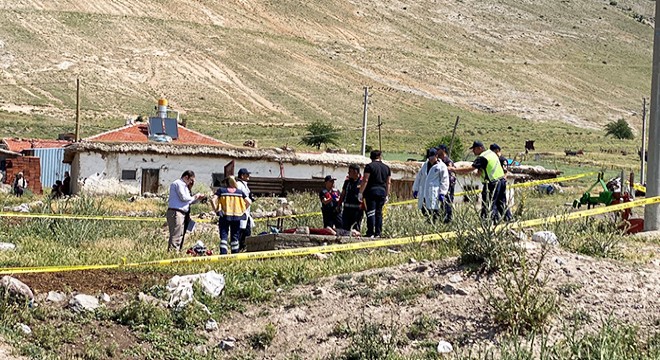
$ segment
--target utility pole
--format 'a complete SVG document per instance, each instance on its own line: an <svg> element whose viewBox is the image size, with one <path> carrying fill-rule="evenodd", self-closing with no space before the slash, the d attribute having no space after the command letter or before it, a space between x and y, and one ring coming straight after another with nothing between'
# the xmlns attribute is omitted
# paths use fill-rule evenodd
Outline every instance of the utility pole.
<svg viewBox="0 0 660 360"><path fill-rule="evenodd" d="M660 30L656 21L655 28L653 50L651 102L650 111L648 162L647 187L646 197L654 197L660 195L660 89ZM660 230L660 208L658 204L645 206L644 227L645 231ZM660 19L660 7L656 1L655 15L655 19Z"/></svg>
<svg viewBox="0 0 660 360"><path fill-rule="evenodd" d="M642 125L642 135L641 133L642 140L642 144L640 153L641 163L640 180L640 184L645 184L645 180L646 178L645 173L646 151L646 132L647 128L646 115L646 98L643 98L643 102Z"/></svg>
<svg viewBox="0 0 660 360"><path fill-rule="evenodd" d="M378 115L378 136L379 146L379 150L382 151L381 131L382 124L380 115Z"/></svg>
<svg viewBox="0 0 660 360"><path fill-rule="evenodd" d="M362 156L365 156L366 152L367 127L368 107L368 99L369 95L368 92L368 88L366 85L364 88L364 99L363 118L362 145L361 152Z"/></svg>
<svg viewBox="0 0 660 360"><path fill-rule="evenodd" d="M75 140L76 142L80 141L80 80L78 77L76 80L76 119L75 136Z"/></svg>

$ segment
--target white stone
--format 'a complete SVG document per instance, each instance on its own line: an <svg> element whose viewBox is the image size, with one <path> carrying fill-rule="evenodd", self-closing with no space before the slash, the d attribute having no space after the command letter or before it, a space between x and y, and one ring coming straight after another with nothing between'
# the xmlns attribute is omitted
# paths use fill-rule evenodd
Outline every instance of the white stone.
<svg viewBox="0 0 660 360"><path fill-rule="evenodd" d="M31 329L28 325L21 323L17 324L17 325L19 328L24 334L28 335L32 334L32 330Z"/></svg>
<svg viewBox="0 0 660 360"><path fill-rule="evenodd" d="M6 251L15 250L16 246L15 244L3 242L0 242L0 251Z"/></svg>
<svg viewBox="0 0 660 360"><path fill-rule="evenodd" d="M216 321L212 319L211 319L206 322L205 327L206 331L210 331L209 332L218 330L219 327Z"/></svg>
<svg viewBox="0 0 660 360"><path fill-rule="evenodd" d="M54 291L49 291L47 297L46 296L46 301L54 303L60 303L65 301L66 299L66 295L60 292Z"/></svg>
<svg viewBox="0 0 660 360"><path fill-rule="evenodd" d="M449 279L450 282L455 283L459 283L463 281L463 278L458 274L453 274Z"/></svg>
<svg viewBox="0 0 660 360"><path fill-rule="evenodd" d="M223 350L229 350L233 349L236 346L234 341L224 340L220 341L220 342L218 346Z"/></svg>
<svg viewBox="0 0 660 360"><path fill-rule="evenodd" d="M104 303L108 303L111 302L111 298L108 294L104 293L103 293L100 298Z"/></svg>
<svg viewBox="0 0 660 360"><path fill-rule="evenodd" d="M6 289L11 294L23 297L32 303L34 300L34 295L32 291L29 286L17 279L10 276L3 276L0 280L0 286Z"/></svg>
<svg viewBox="0 0 660 360"><path fill-rule="evenodd" d="M98 299L96 297L84 294L75 295L70 301L69 305L73 311L80 313L86 311L93 311L100 306Z"/></svg>
<svg viewBox="0 0 660 360"><path fill-rule="evenodd" d="M542 243L554 246L560 245L557 237L553 232L549 231L538 231L540 232L535 232L532 236L532 241L540 243Z"/></svg>
<svg viewBox="0 0 660 360"><path fill-rule="evenodd" d="M321 288L317 288L313 290L313 295L319 296L324 294L325 290Z"/></svg>
<svg viewBox="0 0 660 360"><path fill-rule="evenodd" d="M440 340L437 346L437 352L443 354L450 353L453 351L453 347L452 346L449 342L442 340L441 342Z"/></svg>

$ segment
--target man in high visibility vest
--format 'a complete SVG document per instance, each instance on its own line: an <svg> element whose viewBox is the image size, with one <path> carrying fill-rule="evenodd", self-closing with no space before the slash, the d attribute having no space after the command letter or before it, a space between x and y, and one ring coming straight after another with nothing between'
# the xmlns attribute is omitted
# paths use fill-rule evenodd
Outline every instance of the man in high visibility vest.
<svg viewBox="0 0 660 360"><path fill-rule="evenodd" d="M499 157L492 150L486 150L482 142L475 140L473 144L470 148L477 157L470 167L466 168L457 168L449 169L454 171L458 174L467 174L477 169L483 184L482 197L481 218L487 219L489 212L493 221L498 222L501 217L505 217L506 211L506 184L505 173L501 165Z"/></svg>

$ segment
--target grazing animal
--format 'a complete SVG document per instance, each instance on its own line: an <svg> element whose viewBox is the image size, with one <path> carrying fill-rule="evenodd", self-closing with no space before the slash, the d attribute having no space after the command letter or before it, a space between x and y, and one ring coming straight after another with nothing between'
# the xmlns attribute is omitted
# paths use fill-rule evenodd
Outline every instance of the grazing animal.
<svg viewBox="0 0 660 360"><path fill-rule="evenodd" d="M243 144L243 146L247 147L256 148L257 146L257 140L253 139L249 139L251 140L246 140Z"/></svg>
<svg viewBox="0 0 660 360"><path fill-rule="evenodd" d="M525 143L525 151L526 155L530 150L535 150L534 144L535 140L526 140Z"/></svg>

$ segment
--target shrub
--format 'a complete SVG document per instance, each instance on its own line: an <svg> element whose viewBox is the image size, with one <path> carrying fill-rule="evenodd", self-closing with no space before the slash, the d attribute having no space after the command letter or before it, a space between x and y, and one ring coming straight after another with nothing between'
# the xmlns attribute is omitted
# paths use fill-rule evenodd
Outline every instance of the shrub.
<svg viewBox="0 0 660 360"><path fill-rule="evenodd" d="M277 333L277 329L275 325L271 323L268 323L263 331L252 335L248 339L253 349L265 349L271 345Z"/></svg>
<svg viewBox="0 0 660 360"><path fill-rule="evenodd" d="M634 139L634 135L631 128L627 122L622 118L621 119L609 123L605 125L606 136L611 135L618 139Z"/></svg>
<svg viewBox="0 0 660 360"><path fill-rule="evenodd" d="M351 333L350 343L348 347L342 354L329 356L329 359L338 360L393 360L399 358L396 352L396 341L397 333L394 325L388 327L381 324L366 322L363 318L356 330Z"/></svg>
<svg viewBox="0 0 660 360"><path fill-rule="evenodd" d="M480 219L478 213L477 209L469 207L458 208L459 213L454 216L454 220L457 236L456 240L460 254L460 261L464 264L479 265L482 272L493 272L504 266L508 265L511 261L516 259L521 251L520 247L516 245L517 239L509 224L498 225L490 219Z"/></svg>
<svg viewBox="0 0 660 360"><path fill-rule="evenodd" d="M460 161L464 159L465 155L465 149L461 140L459 136L455 136L450 156L453 161ZM426 150L432 147L436 147L442 144L444 144L449 148L451 140L451 135L446 135L436 139L432 140L426 144L423 150L424 154L426 154Z"/></svg>
<svg viewBox="0 0 660 360"><path fill-rule="evenodd" d="M307 134L303 136L299 144L315 147L320 150L321 145L333 145L338 146L338 141L340 137L337 129L332 125L318 120L306 126Z"/></svg>
<svg viewBox="0 0 660 360"><path fill-rule="evenodd" d="M515 333L524 333L530 331L542 331L544 326L558 310L557 294L546 286L548 281L547 277L541 277L542 264L548 251L544 247L539 258L532 261L525 255L519 256L519 267L509 266L501 271L496 282L495 288L485 287L482 293L492 311L495 322L504 327L511 330Z"/></svg>

